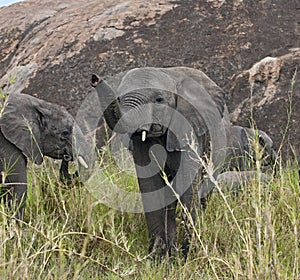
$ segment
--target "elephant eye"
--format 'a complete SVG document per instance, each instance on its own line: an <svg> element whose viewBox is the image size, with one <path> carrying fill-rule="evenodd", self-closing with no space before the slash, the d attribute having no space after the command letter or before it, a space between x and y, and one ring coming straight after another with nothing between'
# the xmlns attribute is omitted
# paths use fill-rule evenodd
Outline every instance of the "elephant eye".
<svg viewBox="0 0 300 280"><path fill-rule="evenodd" d="M156 98L156 102L159 103L163 102L164 100L165 99L161 96L159 96Z"/></svg>

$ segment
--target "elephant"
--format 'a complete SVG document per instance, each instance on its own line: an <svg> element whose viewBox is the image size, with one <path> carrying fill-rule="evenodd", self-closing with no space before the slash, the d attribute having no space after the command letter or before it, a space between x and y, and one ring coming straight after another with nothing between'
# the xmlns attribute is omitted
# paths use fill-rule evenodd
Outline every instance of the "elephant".
<svg viewBox="0 0 300 280"><path fill-rule="evenodd" d="M73 180L79 177L79 174L77 170L76 170L74 174L70 174L69 171L69 161L63 158L61 162L61 165L59 171L60 177L59 177L61 182L67 184L67 185L73 182Z"/></svg>
<svg viewBox="0 0 300 280"><path fill-rule="evenodd" d="M221 191L224 192L228 192L232 194L237 197L240 191L252 181L259 180L264 186L273 178L269 174L252 170L245 170L247 171L241 170L240 171L234 170L224 171L217 175L216 180ZM201 196L203 192L207 192L207 189L211 189L211 185L210 185L208 180L204 180L201 185L199 192L199 196ZM213 191L217 192L220 191L216 188L213 188Z"/></svg>
<svg viewBox="0 0 300 280"><path fill-rule="evenodd" d="M261 130L239 126L232 125L230 128L230 141L229 150L227 154L228 162L228 170L234 170L243 171L253 169L256 161L260 161L262 169L265 169L270 166L276 168L276 159L277 155L273 145L273 141L267 133ZM257 158L258 155L261 158Z"/></svg>
<svg viewBox="0 0 300 280"><path fill-rule="evenodd" d="M272 140L265 131L240 126L230 125L230 135L228 139L228 145L226 153L226 162L223 166L222 172L215 178L221 188L221 189L229 191L237 195L239 191L253 179L258 178L264 183L270 182L271 176L265 173L270 166L275 175L276 175L278 171L277 154L274 148ZM212 190L212 186L209 180L205 179L202 183L198 191L200 197L204 196ZM256 161L260 161L260 170L257 172L255 165Z"/></svg>
<svg viewBox="0 0 300 280"><path fill-rule="evenodd" d="M91 86L95 88L100 104L100 109L108 125L114 132L122 134L128 137L128 145L133 157L147 225L149 241L149 253L156 258L160 258L168 256L172 258L180 253L179 244L181 242L182 257L186 260L189 250L192 233L191 223L195 221L199 207L198 203L197 190L207 167L210 161L214 176L219 172L226 157L226 149L230 123L227 109L224 99L224 91L200 70L186 67L172 67L166 68L144 67L129 70L105 80L93 73L91 80ZM184 227L181 241L177 241L176 210L178 204L183 205L182 223ZM207 198L202 197L201 203L205 204Z"/></svg>
<svg viewBox="0 0 300 280"><path fill-rule="evenodd" d="M6 205L13 211L13 217L23 220L27 189L27 160L29 159L39 166L43 161L43 156L47 156L56 159L63 159L62 172L68 177L68 169L65 164L75 159L85 168L89 167L91 159L91 146L85 139L79 127L73 118L64 107L50 103L29 95L20 93L14 93L9 95L0 120L0 178L2 185L2 195Z"/></svg>

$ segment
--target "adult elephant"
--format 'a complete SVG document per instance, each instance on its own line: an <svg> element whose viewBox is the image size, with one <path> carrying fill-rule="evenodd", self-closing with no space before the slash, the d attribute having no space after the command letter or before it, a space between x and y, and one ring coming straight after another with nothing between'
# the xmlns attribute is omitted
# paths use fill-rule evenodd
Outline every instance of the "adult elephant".
<svg viewBox="0 0 300 280"><path fill-rule="evenodd" d="M213 167L212 175L216 174L221 167L225 156L225 148L227 144L227 131L229 123L227 115L227 110L224 100L224 92L210 79L201 71L187 67L159 68L146 67L134 69L110 78L110 85L95 74L91 79L91 85L96 89L105 119L110 128L117 133L127 134L134 160L148 229L150 243L149 252L155 252L158 256L171 255L178 251L177 246L176 225L175 218L178 201L187 210L183 212L184 230L182 244L183 258L187 257L191 235L191 224L188 217L192 217L194 222L198 201L197 192L203 173L203 164L206 159L211 159L208 164ZM203 197L202 202L207 198Z"/></svg>
<svg viewBox="0 0 300 280"><path fill-rule="evenodd" d="M27 159L31 160L38 165L42 163L44 155L56 159L63 159L63 164L76 158L87 169L92 155L89 143L87 143L80 129L77 125L73 117L63 107L53 104L44 101L26 94L9 94L6 105L0 118L0 178L5 202L14 210L17 218L23 219L27 187L26 171Z"/></svg>

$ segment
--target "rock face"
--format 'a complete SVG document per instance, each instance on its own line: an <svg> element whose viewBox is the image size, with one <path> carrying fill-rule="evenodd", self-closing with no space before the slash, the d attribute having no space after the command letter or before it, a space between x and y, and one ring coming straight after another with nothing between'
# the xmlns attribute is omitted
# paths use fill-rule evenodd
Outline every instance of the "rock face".
<svg viewBox="0 0 300 280"><path fill-rule="evenodd" d="M282 151L282 155L284 159L295 157L293 149L288 145L292 145L296 150L296 154L299 155L300 141L300 112L299 108L300 102L300 73L299 69L300 61L300 48L291 50L286 55L275 57L267 57L253 65L250 69L243 71L232 79L232 88L230 89L229 102L232 114L232 121L246 126L250 123L255 123L260 129L265 130L276 140L277 147Z"/></svg>
<svg viewBox="0 0 300 280"><path fill-rule="evenodd" d="M201 69L228 93L228 103L233 123L247 126L254 121L257 127L267 132L274 140L275 146L281 149L284 157L293 156L290 144L294 146L296 153L300 155L300 112L298 108L300 97L299 71L300 51L300 4L298 0L291 0L261 1L228 0L168 1L117 0L95 1L72 0L62 1L27 0L8 7L0 8L0 86L9 92L22 91L49 101L65 105L71 113L75 115L84 98L90 93L89 80L91 73L107 76L135 67L150 66L162 67L173 66L188 66ZM15 78L16 83L5 87L11 77Z"/></svg>

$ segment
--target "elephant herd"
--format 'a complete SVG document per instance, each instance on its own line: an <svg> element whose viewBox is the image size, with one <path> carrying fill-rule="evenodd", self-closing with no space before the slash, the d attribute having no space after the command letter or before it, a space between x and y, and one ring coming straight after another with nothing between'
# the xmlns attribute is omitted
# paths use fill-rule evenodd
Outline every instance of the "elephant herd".
<svg viewBox="0 0 300 280"><path fill-rule="evenodd" d="M104 80L96 75L92 75L91 84L100 104L98 109L112 132L126 135L129 149L133 157L149 235L149 253L159 257L177 255L179 242L183 258L186 259L192 234L190 224L190 216L195 221L199 210L205 206L208 198L214 189L214 179L223 178L232 172L244 172L254 170L255 162L259 161L263 167L274 167L276 160L276 154L271 138L263 131L231 125L226 105L224 91L202 72L195 69L184 67L161 68L145 67L130 70ZM76 159L85 170L93 167L94 163L90 154L93 149L74 119L64 108L24 94L10 94L0 119L0 165L3 201L10 208L15 205L15 216L19 219L23 219L27 188L26 173L27 158L37 164L42 164L43 155L62 160L60 171L61 178L68 179L72 178L68 171L68 162ZM177 241L176 209L179 204L188 211L182 211L181 220L184 227L181 241Z"/></svg>

